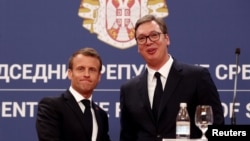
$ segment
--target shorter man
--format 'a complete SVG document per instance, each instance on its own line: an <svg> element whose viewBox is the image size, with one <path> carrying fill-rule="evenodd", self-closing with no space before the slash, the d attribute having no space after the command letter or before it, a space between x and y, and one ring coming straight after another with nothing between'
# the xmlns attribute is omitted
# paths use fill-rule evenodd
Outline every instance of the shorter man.
<svg viewBox="0 0 250 141"><path fill-rule="evenodd" d="M97 85L101 79L102 60L98 53L95 49L91 48L83 48L73 53L69 59L68 66L68 77L71 82L71 86L64 92L60 96L56 97L47 97L42 99L39 103L36 123L36 127L39 141L110 141L109 133L109 125L107 113L97 105L93 102L92 98L93 92ZM88 107L90 107L90 114L85 117ZM85 106L83 101L92 103ZM86 117L90 115L90 118Z"/></svg>

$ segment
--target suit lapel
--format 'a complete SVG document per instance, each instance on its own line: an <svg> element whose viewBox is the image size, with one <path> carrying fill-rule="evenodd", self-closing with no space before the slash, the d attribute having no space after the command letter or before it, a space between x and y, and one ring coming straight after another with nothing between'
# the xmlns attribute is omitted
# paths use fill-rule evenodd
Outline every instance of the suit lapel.
<svg viewBox="0 0 250 141"><path fill-rule="evenodd" d="M159 110L159 114L160 116L166 106L171 96L172 95L173 95L176 88L179 82L182 78L182 75L181 77L180 72L182 69L177 63L175 60L172 66L167 79L167 83L165 85L163 97L161 100L160 108Z"/></svg>
<svg viewBox="0 0 250 141"><path fill-rule="evenodd" d="M138 92L140 95L142 99L145 110L147 111L150 116L153 121L154 119L154 118L150 104L149 97L148 98L148 93L147 78L148 72L147 70L139 77L138 86Z"/></svg>
<svg viewBox="0 0 250 141"><path fill-rule="evenodd" d="M80 124L84 131L89 130L85 128L83 113L78 104L71 93L67 90L64 95L67 105L69 106L78 119Z"/></svg>

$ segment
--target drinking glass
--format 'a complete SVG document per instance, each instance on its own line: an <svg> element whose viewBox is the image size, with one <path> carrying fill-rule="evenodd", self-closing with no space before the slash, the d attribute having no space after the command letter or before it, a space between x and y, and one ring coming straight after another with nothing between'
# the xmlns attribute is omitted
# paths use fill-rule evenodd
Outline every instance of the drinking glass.
<svg viewBox="0 0 250 141"><path fill-rule="evenodd" d="M209 105L199 105L196 107L195 118L195 123L198 128L202 131L202 135L201 139L203 140L207 140L206 136L205 135L205 134L208 129L208 125L212 125L213 123L213 114L212 107Z"/></svg>

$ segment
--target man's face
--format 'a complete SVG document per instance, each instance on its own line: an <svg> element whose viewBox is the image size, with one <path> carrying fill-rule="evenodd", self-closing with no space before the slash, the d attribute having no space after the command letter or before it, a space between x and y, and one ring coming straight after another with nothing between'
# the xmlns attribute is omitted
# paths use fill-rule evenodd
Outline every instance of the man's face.
<svg viewBox="0 0 250 141"><path fill-rule="evenodd" d="M77 91L83 95L85 95L90 96L92 93L94 89L95 89L101 78L101 73L99 72L100 64L99 60L96 58L90 56L86 56L79 54L73 59L73 64L72 71L70 68L68 71L68 77L71 81L71 86Z"/></svg>
<svg viewBox="0 0 250 141"><path fill-rule="evenodd" d="M149 65L166 63L165 62L168 55L168 53L167 47L170 43L169 38L167 34L162 34L162 30L161 32L159 25L154 21L150 21L142 24L139 26L136 32L136 38L144 37L149 36L155 33L160 33L159 35L159 39L155 41L151 41L148 37L146 40L145 44L139 44L137 40L138 46L138 51Z"/></svg>

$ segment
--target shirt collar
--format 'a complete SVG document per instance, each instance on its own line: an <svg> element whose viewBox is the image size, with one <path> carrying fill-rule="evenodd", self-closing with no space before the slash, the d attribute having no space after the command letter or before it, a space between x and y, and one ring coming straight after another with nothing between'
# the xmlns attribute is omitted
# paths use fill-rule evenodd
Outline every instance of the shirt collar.
<svg viewBox="0 0 250 141"><path fill-rule="evenodd" d="M166 62L165 63L159 70L154 70L148 67L147 66L148 72L148 77L150 81L153 81L154 77L154 75L156 71L160 73L162 77L164 77L166 80L169 73L171 67L173 63L173 59L171 55L169 54L170 57L168 61Z"/></svg>
<svg viewBox="0 0 250 141"><path fill-rule="evenodd" d="M71 86L70 85L69 91L70 91L77 102L78 103L82 101L83 99L87 99L85 98ZM92 96L90 96L88 100L92 101Z"/></svg>

